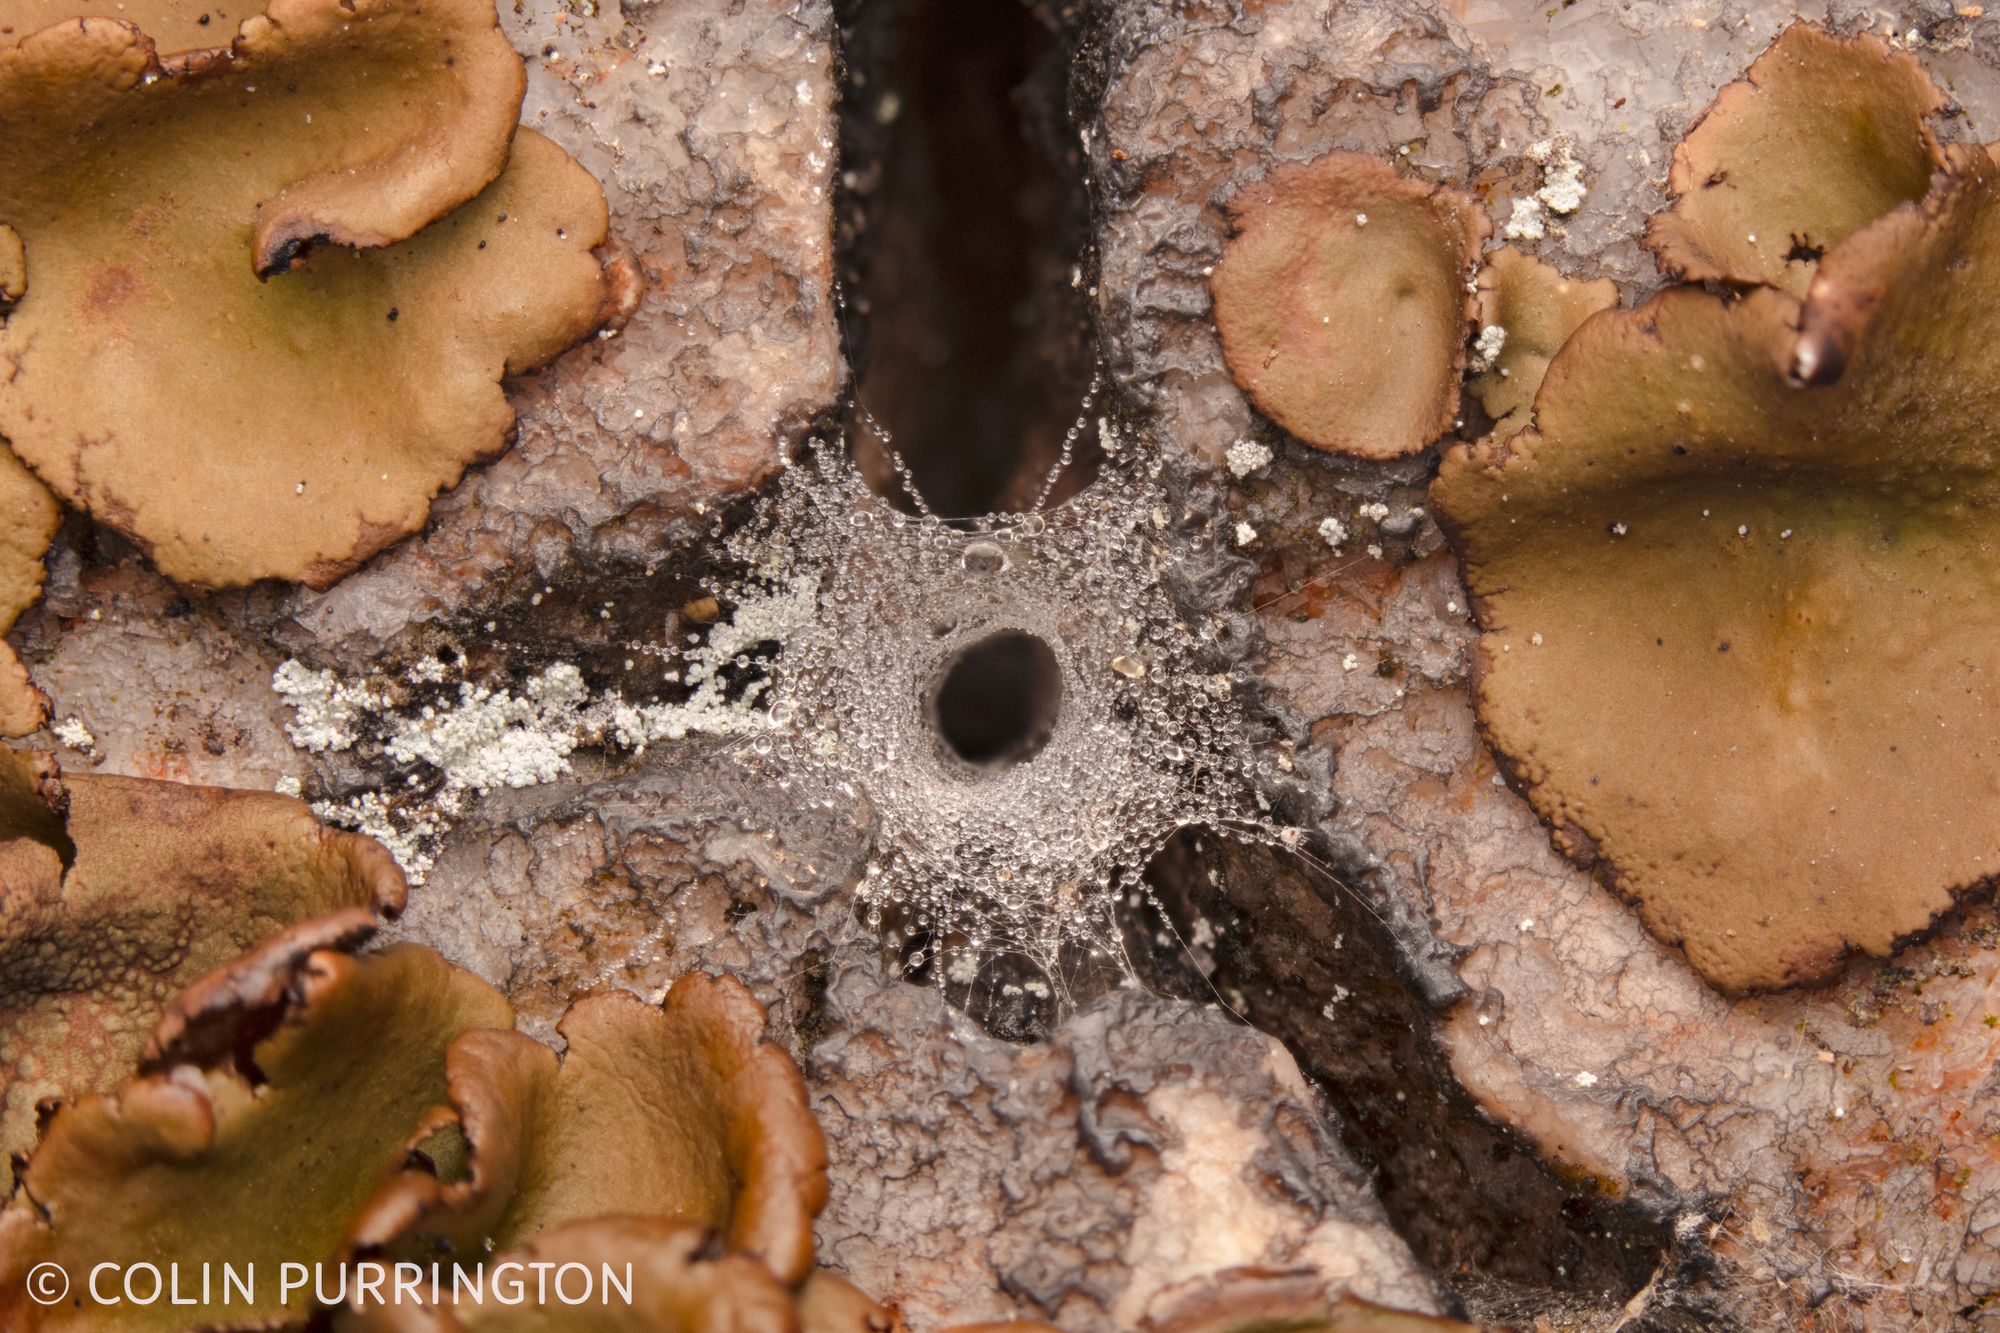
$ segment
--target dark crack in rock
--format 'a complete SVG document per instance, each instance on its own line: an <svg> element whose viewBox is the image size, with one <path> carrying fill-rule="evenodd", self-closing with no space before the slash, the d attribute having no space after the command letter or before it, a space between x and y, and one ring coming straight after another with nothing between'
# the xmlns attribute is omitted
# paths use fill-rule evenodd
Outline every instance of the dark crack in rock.
<svg viewBox="0 0 2000 1333"><path fill-rule="evenodd" d="M1858 964L1827 990L1731 1003L1707 988L1607 891L1563 861L1479 742L1465 685L1468 601L1423 505L1432 459L1378 467L1319 458L1254 416L1222 366L1204 280L1227 236L1222 201L1273 166L1340 147L1383 153L1483 193L1502 233L1581 278L1610 275L1638 300L1660 282L1637 243L1640 219L1660 206L1671 148L1690 119L1798 13L1877 31L1918 56L1959 102L1947 136L1978 141L2000 136L2000 24L1973 5L1618 4L1466 0L1442 7L1299 0L1248 7L1107 4L1099 17L1104 104L1091 143L1105 214L1100 310L1116 376L1184 455L1231 481L1231 517L1251 528L1271 704L1309 739L1297 763L1334 774L1323 828L1335 867L1390 924L1395 966L1418 990L1450 1000L1423 1021L1441 1054L1407 1092L1459 1099L1453 1081L1570 1187L1549 1235L1579 1241L1579 1265L1552 1273L1495 1253L1443 1278L1487 1310L1595 1326L1935 1330L1979 1326L2000 1291L2000 1176L1987 1142L1996 1119L1993 910L1982 904L1891 963ZM1366 1125L1367 1071L1329 1049L1326 982L1364 993L1318 951L1288 938L1335 909L1274 876L1238 872L1231 895L1279 912L1248 919L1218 978L1334 1088L1351 1125ZM1433 1264L1452 1262L1402 1195L1427 1175L1382 1156L1389 1209ZM1658 1258L1650 1276L1620 1258L1633 1235ZM1545 1284L1539 1310L1487 1282Z"/></svg>
<svg viewBox="0 0 2000 1333"><path fill-rule="evenodd" d="M1280 1045L1223 1013L1126 987L1063 1019L1045 1041L1022 1046L989 1035L936 992L886 972L881 945L856 922L852 896L866 847L865 829L784 806L747 783L725 756L680 755L677 762L621 777L552 785L490 801L481 824L463 827L393 933L433 945L507 990L529 1030L547 1037L569 994L612 984L655 998L689 969L724 970L743 978L771 1009L775 1035L799 1055L831 1148L832 1199L820 1225L820 1259L902 1310L918 1330L983 1318L1046 1317L1078 1333L1131 1328L1162 1287L1233 1264L1309 1267L1370 1300L1433 1311L1449 1303L1389 1224L1328 1105ZM739 822L752 806L764 812L753 828Z"/></svg>
<svg viewBox="0 0 2000 1333"><path fill-rule="evenodd" d="M828 991L831 1032L809 1055L822 1119L845 1157L821 1231L822 1255L895 1299L920 1328L958 1319L1036 1315L1080 1332L1133 1328L1159 1290L1185 1278L1240 1264L1311 1268L1360 1295L1394 1306L1435 1312L1444 1298L1388 1224L1363 1172L1342 1148L1327 1108L1280 1045L1209 1008L1193 1007L1128 988L1102 997L1064 1021L1044 1043L1016 1047L984 1034L932 991L889 983L858 969L843 973Z"/></svg>

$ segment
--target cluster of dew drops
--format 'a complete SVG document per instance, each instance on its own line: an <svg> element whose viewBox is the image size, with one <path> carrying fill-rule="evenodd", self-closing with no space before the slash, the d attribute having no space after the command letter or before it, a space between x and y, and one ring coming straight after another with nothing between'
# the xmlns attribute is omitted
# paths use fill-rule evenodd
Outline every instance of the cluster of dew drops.
<svg viewBox="0 0 2000 1333"><path fill-rule="evenodd" d="M1056 507L1044 507L1089 420L1097 383L1037 499L1026 511L947 520L925 507L899 455L887 452L917 511L907 514L870 491L841 439L811 439L755 517L724 540L727 563L743 572L726 591L740 641L766 635L746 657L766 723L744 747L746 762L786 790L832 812L867 805L876 831L859 893L870 926L959 944L964 958L1025 955L1059 986L1064 957L1124 958L1116 907L1140 888L1140 873L1176 829L1201 824L1291 846L1297 833L1274 822L1260 790L1281 777L1247 703L1253 675L1217 631L1217 619L1177 604L1168 578L1177 561L1210 548L1209 521L1176 522L1157 450L1100 416L1095 423L1105 462L1088 487ZM1046 742L1030 758L1006 766L967 763L942 738L932 706L940 679L969 647L997 634L1034 636L1053 652L1062 687ZM888 436L862 409L862 427Z"/></svg>

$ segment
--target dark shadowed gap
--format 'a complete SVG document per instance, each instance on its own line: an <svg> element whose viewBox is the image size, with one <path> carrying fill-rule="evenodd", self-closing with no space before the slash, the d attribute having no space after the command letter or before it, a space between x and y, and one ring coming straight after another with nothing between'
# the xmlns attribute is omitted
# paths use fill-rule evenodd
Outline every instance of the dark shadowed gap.
<svg viewBox="0 0 2000 1333"><path fill-rule="evenodd" d="M839 228L848 353L856 370L858 401L889 431L930 508L945 516L973 515L1027 507L1056 459L1089 381L1092 356L1083 264L1090 210L1078 147L1066 110L1069 57L1051 20L1021 0L839 0L847 76L841 117L844 201ZM855 415L850 424L857 457L878 492L909 508L881 447ZM1094 472L1096 453L1084 447L1053 498L1072 494Z"/></svg>
<svg viewBox="0 0 2000 1333"><path fill-rule="evenodd" d="M931 714L939 734L953 753L970 764L1000 769L1029 760L1045 746L1057 721L1062 695L1061 670L1052 648L1040 638L1022 632L1003 632L975 642L947 666L931 702Z"/></svg>
<svg viewBox="0 0 2000 1333"><path fill-rule="evenodd" d="M1150 985L1197 1000L1226 994L1248 1022L1284 1043L1326 1095L1347 1148L1375 1173L1374 1188L1394 1226L1430 1270L1479 1318L1506 1327L1537 1327L1536 1314L1570 1304L1609 1320L1640 1288L1653 1284L1648 1313L1618 1327L1641 1333L1717 1329L1698 1278L1699 1256L1682 1253L1672 1242L1671 1214L1700 1208L1692 1198L1679 1210L1622 1198L1581 1173L1560 1174L1541 1162L1529 1143L1485 1114L1459 1082L1435 1034L1452 999L1429 994L1403 960L1427 947L1421 924L1385 917L1352 888L1298 854L1189 829L1175 837L1145 872L1181 938L1207 937L1205 969L1186 951L1134 952ZM1194 931L1195 919L1206 919L1211 932Z"/></svg>

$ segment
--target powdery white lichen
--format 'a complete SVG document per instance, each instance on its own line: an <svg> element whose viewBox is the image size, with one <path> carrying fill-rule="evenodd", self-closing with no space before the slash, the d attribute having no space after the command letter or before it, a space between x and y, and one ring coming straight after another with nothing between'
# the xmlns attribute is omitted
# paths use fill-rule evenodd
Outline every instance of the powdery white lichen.
<svg viewBox="0 0 2000 1333"><path fill-rule="evenodd" d="M398 808L383 793L370 791L343 800L315 802L310 806L316 816L329 824L358 831L380 842L396 860L412 884L424 884L436 859L438 841L450 825L436 809L425 806Z"/></svg>
<svg viewBox="0 0 2000 1333"><path fill-rule="evenodd" d="M51 735L65 747L82 754L92 754L95 749L95 737L80 719L72 716L64 718L50 726Z"/></svg>
<svg viewBox="0 0 2000 1333"><path fill-rule="evenodd" d="M383 788L314 804L315 813L332 824L370 834L388 847L413 883L424 883L440 842L476 795L551 782L572 771L571 755L582 747L603 746L641 755L653 744L695 736L740 737L765 727L764 714L754 707L761 684L730 693L724 668L747 661L751 649L782 637L814 608L813 588L767 588L748 595L733 618L684 651L678 678L691 687L685 699L629 701L616 691L593 695L576 666L557 662L528 680L519 693L459 680L455 697L418 706L391 703L402 686L449 683L453 671L431 656L420 658L395 681L378 678L349 683L289 660L274 674L273 688L295 709L287 729L295 745L311 753L352 749L367 736L391 771ZM289 794L298 794L303 784L289 778Z"/></svg>
<svg viewBox="0 0 2000 1333"><path fill-rule="evenodd" d="M1564 135L1559 138L1545 138L1528 145L1528 160L1542 165L1542 188L1533 193L1551 213L1567 216L1584 206L1584 195L1591 191L1584 184L1584 165L1576 159L1576 144Z"/></svg>
<svg viewBox="0 0 2000 1333"><path fill-rule="evenodd" d="M294 745L311 753L348 750L357 740L356 723L363 715L380 704L379 694L366 688L341 682L331 670L313 670L290 658L276 668L271 687L294 709L294 718L285 727Z"/></svg>
<svg viewBox="0 0 2000 1333"><path fill-rule="evenodd" d="M1273 451L1267 446L1251 440L1239 439L1229 445L1225 452L1225 462L1232 475L1240 480L1268 465L1274 458Z"/></svg>
<svg viewBox="0 0 2000 1333"><path fill-rule="evenodd" d="M1510 214L1502 229L1503 237L1508 240L1539 240L1546 236L1547 230L1542 201L1538 198L1531 196L1512 200Z"/></svg>
<svg viewBox="0 0 2000 1333"><path fill-rule="evenodd" d="M1582 165L1566 155L1564 160L1551 166L1545 175L1543 186L1538 190L1536 196L1550 213L1565 216L1575 213L1580 208L1587 193L1587 187L1582 180Z"/></svg>
<svg viewBox="0 0 2000 1333"><path fill-rule="evenodd" d="M461 682L456 705L425 706L416 718L405 720L387 742L387 756L401 764L428 763L443 775L446 789L470 789L483 794L497 787L519 788L547 782L570 770L568 756L581 739L580 713L589 696L577 667L559 663L529 680L520 695Z"/></svg>
<svg viewBox="0 0 2000 1333"><path fill-rule="evenodd" d="M1505 345L1507 334L1505 327L1497 324L1488 324L1481 329L1473 345L1469 369L1475 372L1482 372L1489 369L1495 364Z"/></svg>
<svg viewBox="0 0 2000 1333"><path fill-rule="evenodd" d="M1580 209L1589 189L1583 179L1583 166L1575 156L1574 145L1568 138L1538 140L1525 150L1526 156L1541 168L1541 183L1531 196L1514 199L1509 219L1502 228L1504 238L1512 240L1540 240L1547 234L1548 214L1566 218Z"/></svg>

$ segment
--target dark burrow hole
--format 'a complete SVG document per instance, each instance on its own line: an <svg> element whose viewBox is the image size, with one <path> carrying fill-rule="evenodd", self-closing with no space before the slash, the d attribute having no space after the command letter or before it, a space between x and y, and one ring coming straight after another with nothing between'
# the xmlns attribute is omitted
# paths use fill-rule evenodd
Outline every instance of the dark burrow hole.
<svg viewBox="0 0 2000 1333"><path fill-rule="evenodd" d="M1025 632L1006 631L978 640L947 664L929 701L928 712L940 738L954 755L970 764L992 769L1027 762L1047 744L1059 716L1063 691L1060 664L1046 641Z"/></svg>
<svg viewBox="0 0 2000 1333"><path fill-rule="evenodd" d="M1147 878L1180 939L1211 938L1193 924L1205 918L1213 940L1198 958L1185 948L1148 947L1162 934L1157 917L1131 923L1132 954L1150 986L1195 1000L1227 999L1247 1021L1285 1044L1337 1114L1342 1142L1375 1173L1374 1187L1398 1233L1476 1319L1529 1327L1559 1311L1589 1318L1617 1311L1651 1282L1649 1310L1618 1327L1641 1333L1715 1328L1703 1304L1700 1260L1674 1246L1669 1211L1610 1197L1588 1180L1563 1177L1542 1163L1529 1143L1485 1113L1458 1082L1434 1034L1452 1000L1407 971L1405 960L1435 945L1423 923L1399 921L1384 898L1374 903L1309 860L1280 849L1190 830L1177 835L1148 868Z"/></svg>
<svg viewBox="0 0 2000 1333"><path fill-rule="evenodd" d="M890 431L924 498L939 514L968 515L1025 507L1059 453L1093 365L1089 195L1068 104L1092 99L1091 80L1050 7L1017 0L836 0L845 63L838 249L846 355L856 370L856 399ZM1369 1168L1389 1219L1427 1266L1477 1318L1534 1327L1540 1317L1600 1319L1652 1283L1650 1311L1619 1325L1629 1333L1711 1327L1700 1303L1702 1275L1674 1244L1666 1211L1608 1197L1589 1181L1558 1176L1517 1133L1489 1118L1460 1085L1434 1034L1450 999L1411 963L1436 951L1423 923L1386 925L1367 901L1304 859L1270 847L1192 833L1175 838L1147 873L1174 932L1145 899L1125 918L1127 952L1143 984L1202 1003L1224 997L1246 1020L1284 1043L1326 1097L1347 1150ZM1001 949L964 959L967 941L909 929L893 909L883 938L894 965L916 984L934 985L996 1037L1039 1041L1066 1011L1127 980L1121 968L1087 955L1041 963ZM1049 646L1025 634L989 638L950 664L927 703L943 746L971 764L1020 762L1045 744L1061 701L1060 673ZM877 492L908 507L885 450L852 419L855 457ZM1057 501L1089 482L1099 459L1091 443L1055 493ZM1198 914L1214 929L1197 968L1185 946ZM1093 888L1123 898L1129 885Z"/></svg>
<svg viewBox="0 0 2000 1333"><path fill-rule="evenodd" d="M856 370L856 397L892 435L928 505L948 517L1017 510L1031 505L1077 413L1094 364L1084 263L1091 216L1078 143L1067 114L1070 54L1051 14L1022 0L836 0L843 44L842 195L838 221L845 349ZM909 508L886 454L857 415L849 424L858 462L877 492ZM1059 501L1089 481L1098 459L1090 431L1051 499Z"/></svg>

